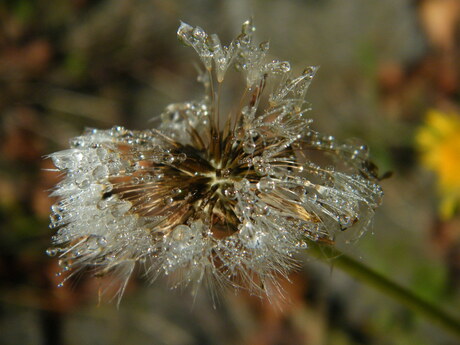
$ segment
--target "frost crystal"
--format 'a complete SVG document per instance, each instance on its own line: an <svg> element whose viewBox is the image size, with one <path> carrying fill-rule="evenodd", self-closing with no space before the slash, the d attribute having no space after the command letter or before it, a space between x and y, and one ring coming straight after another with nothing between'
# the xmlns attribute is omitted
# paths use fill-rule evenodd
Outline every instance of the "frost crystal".
<svg viewBox="0 0 460 345"><path fill-rule="evenodd" d="M118 127L107 130L89 129L81 136L71 140L71 148L51 155L56 167L66 174L53 193L60 201L52 207L51 227L57 229L49 254L59 256L63 271L71 270L70 276L81 269L88 268L97 276L113 273L119 274L123 282L121 292L135 266L140 263L152 280L161 275L174 275L178 284L209 282L213 284L246 288L254 294L264 294L270 286L276 286L276 275L286 275L297 264L292 255L306 246L306 240L332 241L337 233L353 226L359 235L366 229L383 195L365 146L338 143L333 137L321 135L310 128L311 120L305 116L310 107L303 98L316 71L316 67L308 67L301 76L291 77L289 62L267 59L268 42L256 45L253 41L254 26L249 21L244 23L242 33L228 46L223 46L216 35L209 35L200 28L181 23L178 32L179 38L197 52L205 68L198 78L206 90L202 100L169 105L161 116L162 122L158 129L136 131ZM221 85L233 66L245 76L245 86L231 108L224 111L221 101Z"/></svg>

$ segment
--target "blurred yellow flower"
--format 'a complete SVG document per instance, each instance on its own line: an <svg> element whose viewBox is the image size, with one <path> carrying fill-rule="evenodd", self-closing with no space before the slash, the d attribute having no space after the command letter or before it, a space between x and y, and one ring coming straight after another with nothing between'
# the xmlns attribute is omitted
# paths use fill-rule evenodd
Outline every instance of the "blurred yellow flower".
<svg viewBox="0 0 460 345"><path fill-rule="evenodd" d="M460 202L460 115L455 113L448 114L435 110L430 110L427 114L425 124L416 132L416 143L421 153L421 159L424 166L433 171L438 175L438 188L441 199L440 212L443 219L451 218L454 214L456 208Z"/></svg>

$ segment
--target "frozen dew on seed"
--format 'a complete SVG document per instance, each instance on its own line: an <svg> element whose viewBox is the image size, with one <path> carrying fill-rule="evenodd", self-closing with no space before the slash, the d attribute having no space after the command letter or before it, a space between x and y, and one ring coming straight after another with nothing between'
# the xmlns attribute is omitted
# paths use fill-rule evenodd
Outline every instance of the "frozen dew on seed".
<svg viewBox="0 0 460 345"><path fill-rule="evenodd" d="M214 285L248 289L252 293L263 296L269 286L277 286L277 276L286 275L296 266L295 253L307 247L306 240L331 242L339 232L354 227L359 235L365 231L383 196L373 165L369 163L367 147L354 143L339 143L331 135L322 135L310 128L312 120L305 117L310 108L304 97L317 68L309 67L299 76L293 76L289 62L268 59L268 42L256 44L253 38L255 27L248 21L243 24L242 33L227 46L221 44L218 36L207 34L203 29L182 23L178 30L178 38L197 52L204 67L198 79L204 85L204 96L200 100L168 105L162 115L159 128L146 130L131 130L118 126L108 130L90 129L70 142L70 148L50 155L56 167L66 175L52 193L60 199L52 208L50 227L57 230L47 254L58 257L63 272L68 271L66 279L79 270L87 268L96 275L117 274L122 281L121 293L135 266L141 264L152 280L161 275L177 276L177 285L213 281ZM220 97L227 97L218 91L229 73L243 74L244 82L240 95L231 102L236 106L224 111Z"/></svg>

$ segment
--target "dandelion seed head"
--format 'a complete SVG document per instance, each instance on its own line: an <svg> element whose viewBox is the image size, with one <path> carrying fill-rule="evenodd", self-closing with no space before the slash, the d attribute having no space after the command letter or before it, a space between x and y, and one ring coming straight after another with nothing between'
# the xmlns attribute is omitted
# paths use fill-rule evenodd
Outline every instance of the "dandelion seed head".
<svg viewBox="0 0 460 345"><path fill-rule="evenodd" d="M70 141L70 149L50 154L55 166L66 174L52 194L60 199L52 208L51 227L57 229L49 255L58 255L63 269L73 273L84 268L92 270L95 275L117 274L126 282L135 266L141 264L152 281L160 275L175 276L177 286L212 281L218 285L247 289L257 295L265 294L267 285L276 285L277 276L286 275L296 266L295 253L307 247L306 240L333 240L337 233L353 227L360 234L366 230L383 195L365 146L352 143L338 143L333 136L321 134L310 128L312 121L306 115L311 106L305 101L305 94L318 68L308 66L300 76L292 76L289 62L268 59L268 42L256 44L253 39L254 25L249 20L243 24L242 33L227 46L222 45L217 35L208 35L203 29L181 23L177 33L180 40L195 50L204 66L198 79L204 87L203 99L168 105L161 116L161 123L157 129L135 130L117 127L108 130L90 129ZM235 73L234 69L244 77L243 89L230 110L223 110L221 104L221 89L228 73Z"/></svg>

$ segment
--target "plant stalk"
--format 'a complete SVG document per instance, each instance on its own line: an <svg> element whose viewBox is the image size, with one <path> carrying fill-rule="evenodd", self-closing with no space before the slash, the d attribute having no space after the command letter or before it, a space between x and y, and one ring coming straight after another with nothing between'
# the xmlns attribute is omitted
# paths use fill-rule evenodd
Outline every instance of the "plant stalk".
<svg viewBox="0 0 460 345"><path fill-rule="evenodd" d="M381 274L368 267L362 263L343 253L334 247L309 241L308 253L321 260L341 269L352 276L362 281L378 290L384 294L391 297L414 312L422 316L460 338L460 321L431 303L414 294L415 293L390 280Z"/></svg>

